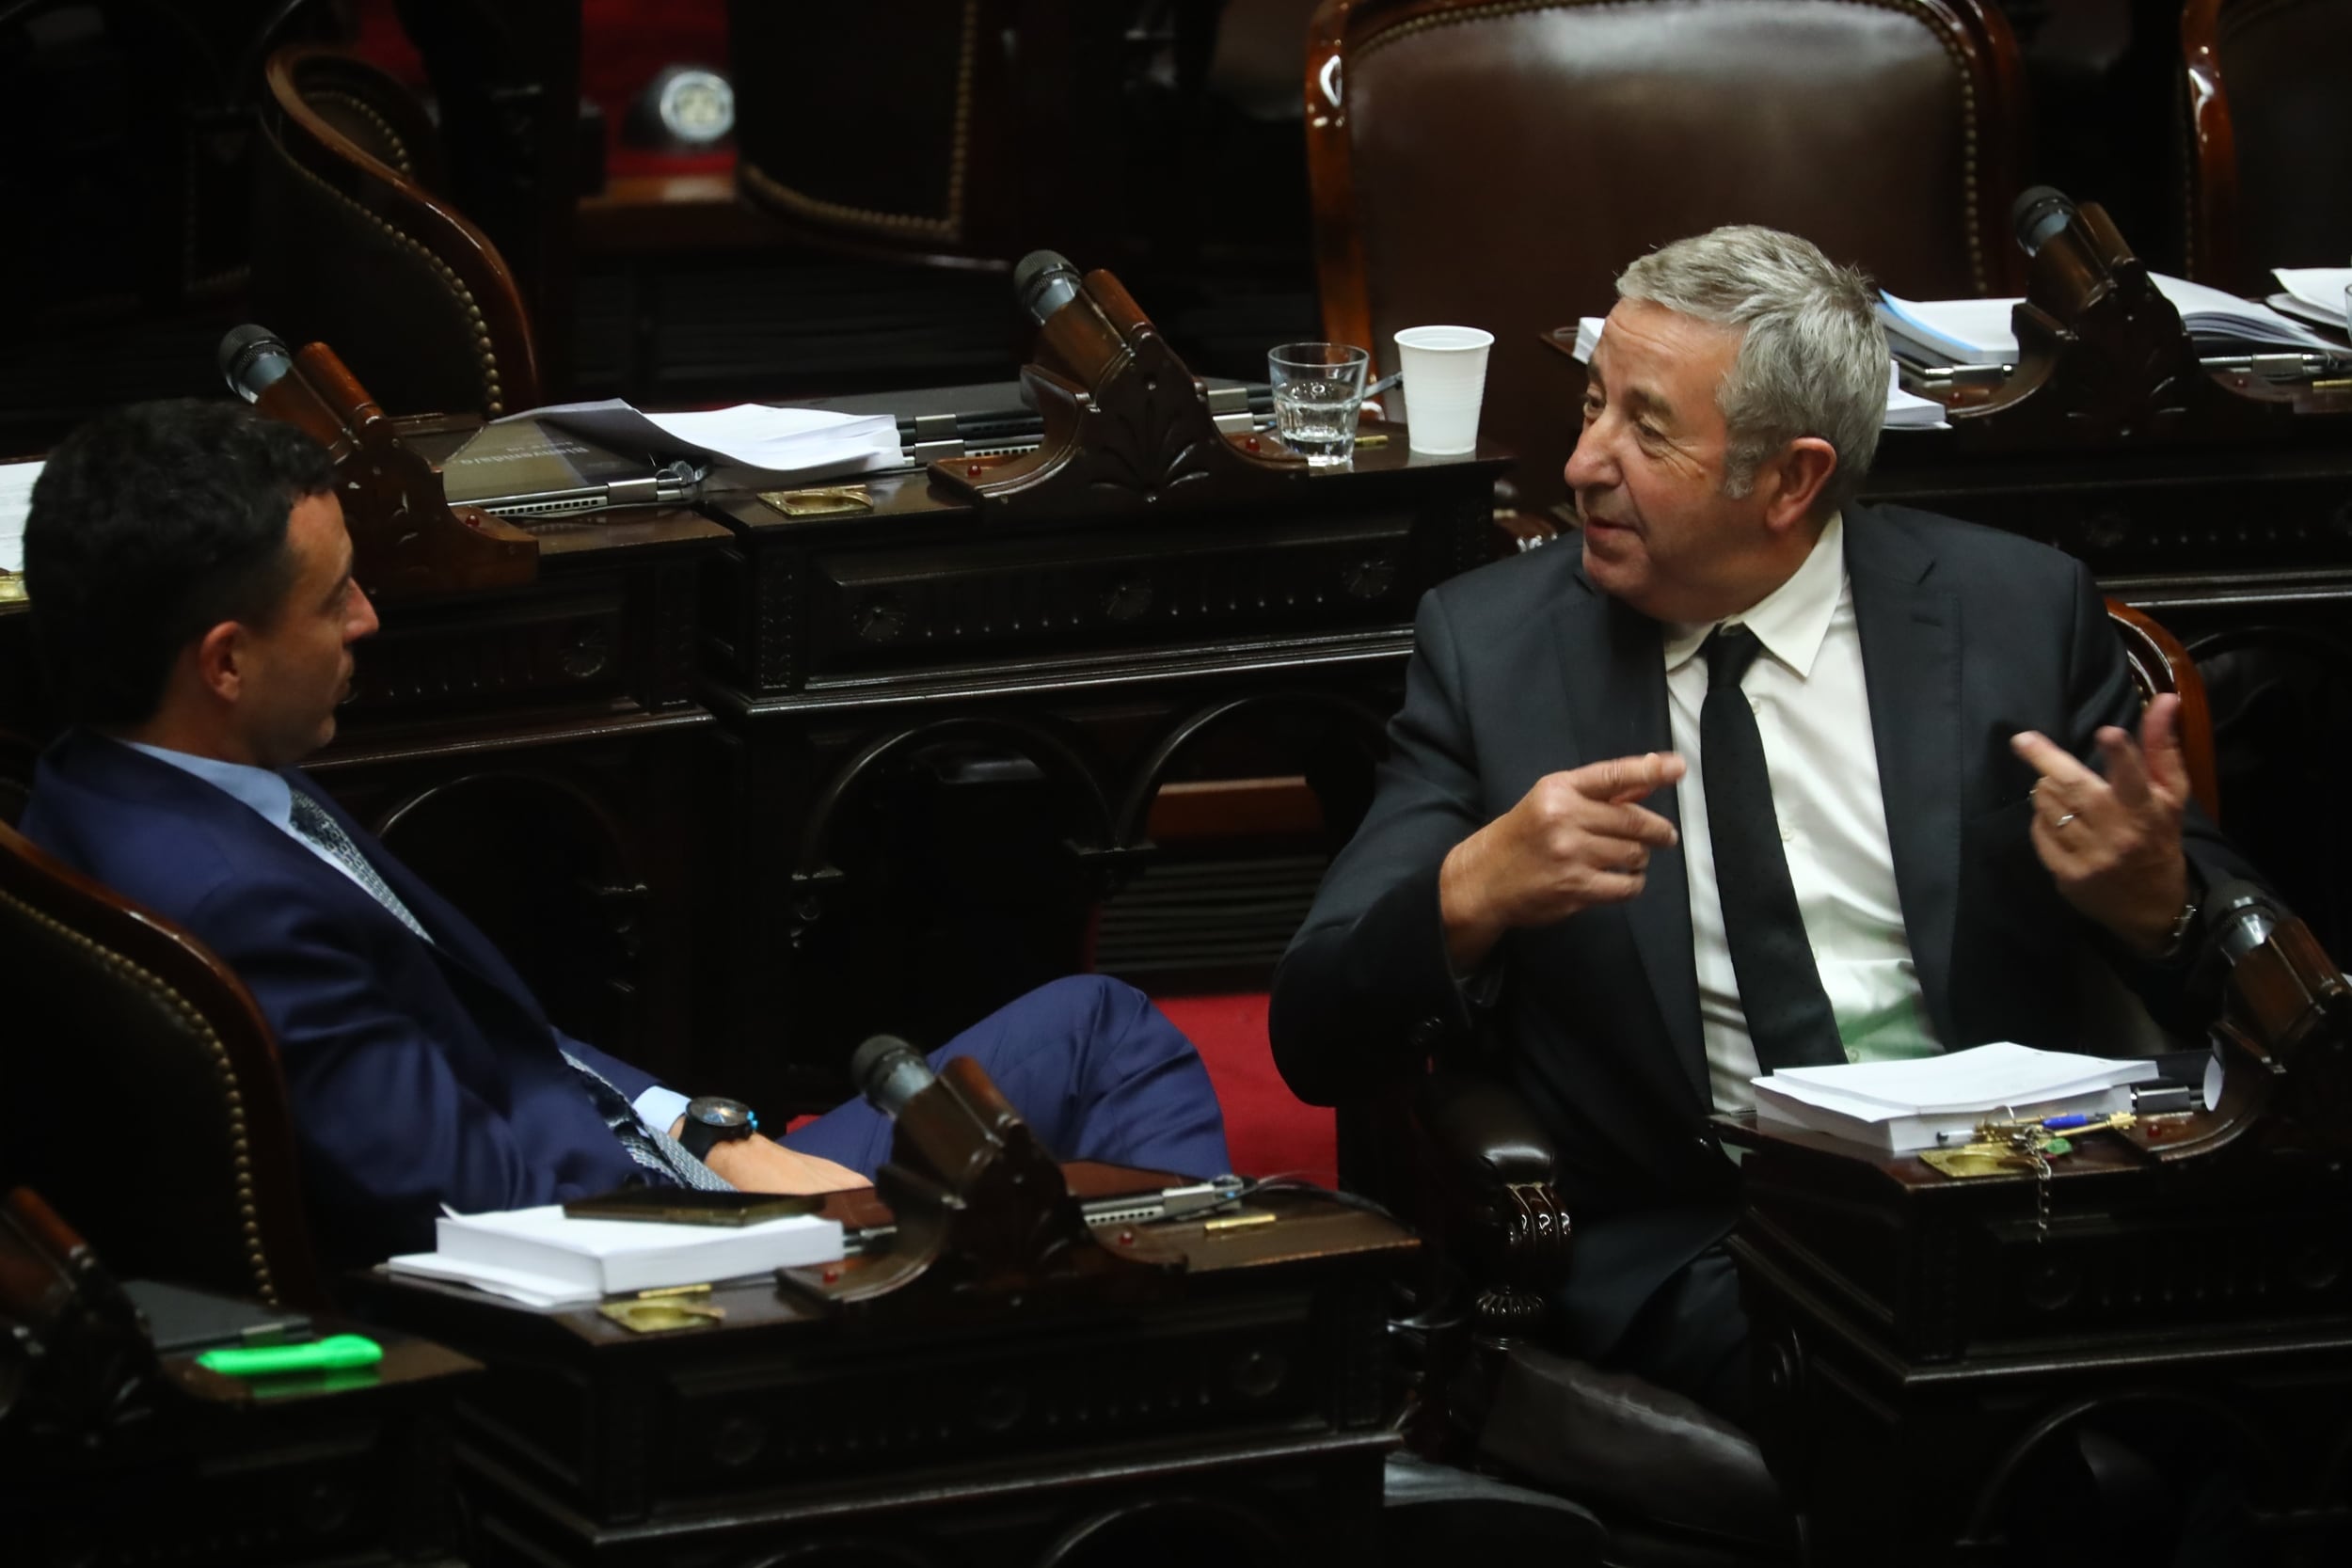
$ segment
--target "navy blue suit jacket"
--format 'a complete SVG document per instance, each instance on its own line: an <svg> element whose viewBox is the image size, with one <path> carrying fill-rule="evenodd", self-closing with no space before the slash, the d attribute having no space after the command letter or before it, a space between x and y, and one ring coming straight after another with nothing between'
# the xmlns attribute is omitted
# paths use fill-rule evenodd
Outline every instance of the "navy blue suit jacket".
<svg viewBox="0 0 2352 1568"><path fill-rule="evenodd" d="M93 733L70 732L42 756L23 832L48 851L197 935L246 982L276 1036L295 1115L315 1237L329 1267L433 1247L433 1219L443 1202L465 1213L551 1203L616 1188L637 1171L561 1052L567 1050L598 1069L632 1101L655 1081L644 1072L554 1030L530 991L488 940L294 768L284 777L326 806L434 940L422 944L369 894L244 803L186 772Z"/></svg>

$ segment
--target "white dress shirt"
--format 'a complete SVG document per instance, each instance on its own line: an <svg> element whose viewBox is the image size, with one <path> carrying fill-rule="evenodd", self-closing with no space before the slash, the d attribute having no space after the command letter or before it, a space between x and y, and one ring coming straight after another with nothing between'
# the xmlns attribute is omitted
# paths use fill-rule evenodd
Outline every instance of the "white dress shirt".
<svg viewBox="0 0 2352 1568"><path fill-rule="evenodd" d="M283 776L271 770L126 740L120 743L210 784L245 805L374 897L373 892L347 866L320 845L296 831L292 819L292 788ZM689 1097L657 1084L649 1087L632 1103L642 1122L665 1132L684 1114Z"/></svg>
<svg viewBox="0 0 2352 1568"><path fill-rule="evenodd" d="M1791 882L1810 946L1849 1060L1876 1060L1926 1055L1940 1052L1920 990L1899 900L1857 627L1844 558L1842 515L1833 515L1810 554L1793 576L1746 612L1724 619L1749 627L1763 647L1740 683L1758 727ZM1709 675L1699 648L1718 623L1667 626L1664 648L1672 742L1689 768L1677 789L1702 1020L1714 1108L1739 1112L1754 1105L1750 1081L1759 1070L1741 1006L1725 934L1706 803L1700 722Z"/></svg>

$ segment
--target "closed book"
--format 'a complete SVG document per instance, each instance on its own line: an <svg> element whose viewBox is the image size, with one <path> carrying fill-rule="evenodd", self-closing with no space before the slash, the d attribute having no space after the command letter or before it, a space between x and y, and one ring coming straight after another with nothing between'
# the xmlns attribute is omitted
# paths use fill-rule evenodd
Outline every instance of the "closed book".
<svg viewBox="0 0 2352 1568"><path fill-rule="evenodd" d="M1785 1069L1752 1080L1759 1120L1808 1129L1884 1152L1901 1153L1937 1147L1941 1136L1965 1138L1984 1119L2035 1119L2062 1115L2102 1116L2132 1109L2130 1085L2161 1076L2161 1063L2143 1059L2115 1059L2044 1051L2007 1042L1907 1060Z"/></svg>
<svg viewBox="0 0 2352 1568"><path fill-rule="evenodd" d="M439 1219L435 1260L444 1272L474 1263L606 1295L763 1274L783 1267L838 1260L845 1253L839 1222L812 1215L788 1216L739 1227L566 1217L559 1205Z"/></svg>

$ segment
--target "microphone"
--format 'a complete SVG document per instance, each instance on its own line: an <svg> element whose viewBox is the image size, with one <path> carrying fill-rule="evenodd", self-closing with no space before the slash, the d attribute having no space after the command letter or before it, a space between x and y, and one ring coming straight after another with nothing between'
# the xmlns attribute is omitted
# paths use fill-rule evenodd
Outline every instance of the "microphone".
<svg viewBox="0 0 2352 1568"><path fill-rule="evenodd" d="M2043 245L2074 222L2077 210L2074 202L2056 188L2039 184L2021 193L2012 207L2011 219L2015 238L2029 258L2038 256Z"/></svg>
<svg viewBox="0 0 2352 1568"><path fill-rule="evenodd" d="M229 387L250 404L295 368L288 346L267 328L248 323L232 329L222 338L215 360Z"/></svg>
<svg viewBox="0 0 2352 1568"><path fill-rule="evenodd" d="M1025 255L1014 268L1013 280L1014 292L1023 309L1041 325L1080 294L1083 279L1073 264L1058 252L1042 248Z"/></svg>
<svg viewBox="0 0 2352 1568"><path fill-rule="evenodd" d="M2265 891L2241 879L2218 882L2208 894L2205 913L2208 947L2233 967L2267 941L2281 921L2280 912Z"/></svg>
<svg viewBox="0 0 2352 1568"><path fill-rule="evenodd" d="M936 1074L922 1054L907 1041L885 1033L869 1037L857 1048L850 1064L852 1078L866 1100L878 1110L895 1121L910 1100L937 1081Z"/></svg>

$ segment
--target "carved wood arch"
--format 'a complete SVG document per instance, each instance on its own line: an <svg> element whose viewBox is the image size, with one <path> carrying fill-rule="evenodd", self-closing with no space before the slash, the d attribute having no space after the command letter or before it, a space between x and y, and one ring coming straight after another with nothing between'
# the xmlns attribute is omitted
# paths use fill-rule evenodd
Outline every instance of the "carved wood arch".
<svg viewBox="0 0 2352 1568"><path fill-rule="evenodd" d="M1368 754L1375 756L1383 747L1387 720L1363 702L1340 694L1293 689L1223 699L1184 716L1161 737L1136 770L1114 820L1114 842L1121 850L1148 850L1147 828L1151 808L1171 768L1206 736L1232 723L1266 713L1301 709L1336 717L1354 728L1368 742Z"/></svg>
<svg viewBox="0 0 2352 1568"><path fill-rule="evenodd" d="M928 746L962 741L985 740L1005 744L1046 772L1048 776L1073 787L1089 811L1091 837L1073 840L1081 852L1101 852L1114 844L1110 809L1096 769L1074 745L1041 721L1010 715L979 714L940 719L873 739L839 768L814 801L803 827L792 871L795 882L819 883L838 879L842 872L830 863L829 854L834 828L845 803L892 761Z"/></svg>

